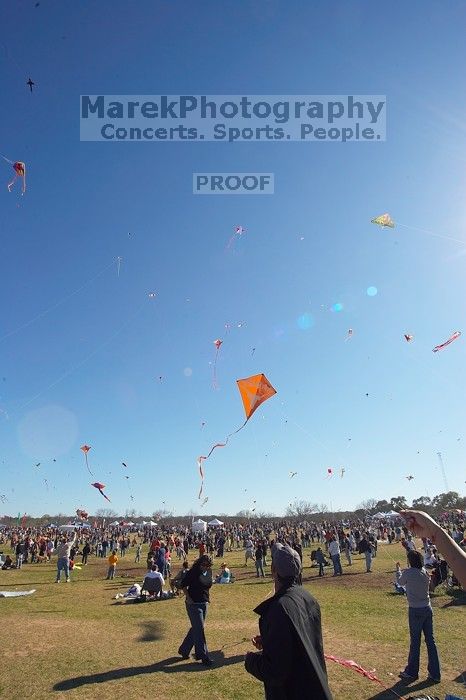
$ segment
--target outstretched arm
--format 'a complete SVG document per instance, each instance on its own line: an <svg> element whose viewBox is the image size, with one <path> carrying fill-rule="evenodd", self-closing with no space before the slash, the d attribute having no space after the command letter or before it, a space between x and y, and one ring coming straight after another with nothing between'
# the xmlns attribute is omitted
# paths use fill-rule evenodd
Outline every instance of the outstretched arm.
<svg viewBox="0 0 466 700"><path fill-rule="evenodd" d="M402 516L406 521L407 527L415 533L418 537L422 537L430 539L446 559L448 564L463 587L466 589L466 554L442 528L427 514L421 511L413 510L405 510L400 512Z"/></svg>

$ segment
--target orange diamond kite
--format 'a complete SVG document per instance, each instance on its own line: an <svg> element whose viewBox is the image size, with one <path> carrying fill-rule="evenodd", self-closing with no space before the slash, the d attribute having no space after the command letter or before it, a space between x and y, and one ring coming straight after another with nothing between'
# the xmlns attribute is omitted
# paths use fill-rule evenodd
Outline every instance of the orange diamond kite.
<svg viewBox="0 0 466 700"><path fill-rule="evenodd" d="M251 417L257 408L265 401L277 393L275 389L268 380L264 374L258 374L241 380L237 380L237 384L241 395L247 420Z"/></svg>

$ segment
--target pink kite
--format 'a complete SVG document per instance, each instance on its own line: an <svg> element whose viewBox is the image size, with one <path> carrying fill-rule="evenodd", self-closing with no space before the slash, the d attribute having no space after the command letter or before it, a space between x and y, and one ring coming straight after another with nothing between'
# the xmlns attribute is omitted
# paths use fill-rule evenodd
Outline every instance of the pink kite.
<svg viewBox="0 0 466 700"><path fill-rule="evenodd" d="M450 338L441 344L436 346L433 348L433 352L437 352L443 349L456 340L461 336L461 332L459 331L455 331L450 337Z"/></svg>
<svg viewBox="0 0 466 700"><path fill-rule="evenodd" d="M12 161L4 156L0 154L0 155L6 162L10 163L15 173L14 178L8 183L7 188L10 193L13 186L18 178L22 179L22 194L24 195L26 188L26 167L24 162L18 161Z"/></svg>
<svg viewBox="0 0 466 700"><path fill-rule="evenodd" d="M110 500L103 491L103 490L105 487L105 485L99 482L95 482L90 485L97 489L98 489L101 494L107 501L111 502Z"/></svg>
<svg viewBox="0 0 466 700"><path fill-rule="evenodd" d="M333 474L333 469L331 468L327 468L327 477L325 478L329 479L332 478Z"/></svg>
<svg viewBox="0 0 466 700"><path fill-rule="evenodd" d="M392 693L399 698L403 698L392 689L388 688L375 674L374 672L368 671L359 664L352 660L343 659L332 655L324 654L325 659L332 661L342 666L353 670L367 678L372 681L379 683L384 689L388 690Z"/></svg>
<svg viewBox="0 0 466 700"><path fill-rule="evenodd" d="M230 248L235 239L236 235L237 236L241 237L246 231L244 227L240 225L236 225L234 228L234 235L231 237L229 242L227 248Z"/></svg>

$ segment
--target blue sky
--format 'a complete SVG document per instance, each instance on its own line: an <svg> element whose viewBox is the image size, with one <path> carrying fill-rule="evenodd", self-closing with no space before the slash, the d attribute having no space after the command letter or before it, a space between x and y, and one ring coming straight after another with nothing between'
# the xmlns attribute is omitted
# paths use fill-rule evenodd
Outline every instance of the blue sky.
<svg viewBox="0 0 466 700"><path fill-rule="evenodd" d="M2 160L0 198L0 293L0 493L6 496L3 512L37 514L99 509L108 505L91 486L80 445L91 444L90 465L120 514L130 507L147 514L165 505L176 512L199 511L196 458L244 422L235 380L263 371L279 393L257 411L246 428L206 462L205 511L218 514L252 507L281 514L295 497L346 509L370 497L433 495L446 490L435 453L442 452L449 489L464 492L466 356L465 336L437 355L431 348L465 326L466 207L465 184L464 4L439 3L215 2L64 3L53 0L29 1L2 7L0 24L1 154L27 164L27 193L6 190L11 166ZM386 143L96 143L79 141L79 94L388 95ZM192 172L274 172L274 196L193 196ZM379 229L369 221L387 210L396 221L418 228ZM217 362L218 391L211 386L215 338L224 339ZM246 233L227 249L235 224L245 226ZM37 85L32 96L24 83L30 75ZM327 467L335 468L334 479L326 480ZM409 345L402 338L407 331L415 337ZM371 285L379 291L373 298L366 294ZM123 259L117 276L116 256Z"/></svg>

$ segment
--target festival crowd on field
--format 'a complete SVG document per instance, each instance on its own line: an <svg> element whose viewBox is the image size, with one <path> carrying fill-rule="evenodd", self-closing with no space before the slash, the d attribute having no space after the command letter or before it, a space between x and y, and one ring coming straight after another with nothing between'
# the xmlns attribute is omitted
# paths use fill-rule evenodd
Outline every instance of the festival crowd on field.
<svg viewBox="0 0 466 700"><path fill-rule="evenodd" d="M266 700L297 700L303 698L303 691L317 700L332 700L325 660L331 660L368 676L368 672L353 661L324 654L320 605L302 583L304 549L310 549L309 557L319 576L325 576L325 566L332 567L333 576L343 576L342 554L350 567L355 553L363 556L366 573L372 573L372 563L380 546L401 543L406 551L407 568L396 562L394 589L407 598L410 644L407 665L398 675L402 683L413 683L419 678L421 632L425 638L428 660L428 684L440 683L442 670L434 634L430 593L440 584L466 586L466 549L464 512L457 511L444 514L440 524L421 511L405 511L400 514L333 522L273 520L223 523L217 520L210 530L202 520L195 524L136 525L127 523L86 527L81 523L47 527L4 526L0 528L0 550L2 570L49 562L53 555L57 557L56 583L71 581L71 571L87 565L90 554L108 561L107 580L114 579L120 559L134 555L134 563L140 563L143 545L147 548L146 572L142 583L133 583L124 594L117 593L114 597L124 603L163 600L184 594L186 611L190 626L178 650L181 659L188 660L194 648L194 658L208 668L214 664L206 642L205 625L212 584L234 584L235 575L223 560L216 576L212 573L214 557L222 560L235 550L244 549L244 565L253 562L257 578L265 577L265 568L269 565L275 593L256 607L260 633L250 640L256 650L247 652L244 662L246 671L264 684ZM33 592L0 591L2 597L26 595ZM182 565L175 575L171 575L172 556ZM422 552L416 548L415 535L422 539ZM168 579L170 590L163 590ZM190 567L187 559L195 557Z"/></svg>
<svg viewBox="0 0 466 700"><path fill-rule="evenodd" d="M343 575L342 558L351 566L354 554L364 555L367 573L372 572L372 562L380 545L401 542L407 552L415 547L413 538L402 518L366 518L362 519L317 522L305 520L297 522L290 520L233 522L201 532L194 533L188 524L129 525L123 520L118 525L106 526L104 521L98 526L84 528L81 523L76 523L76 536L71 544L58 526L25 527L17 525L3 526L0 530L0 550L3 554L2 569L20 568L24 565L51 561L53 555L69 557L71 571L76 564L86 565L90 555L109 560L109 577L113 577L118 559L133 555L136 563L140 562L142 545L148 545L147 567L155 566L165 580L171 576L172 556L181 561L187 560L190 554L214 556L221 559L234 550L244 549L246 567L250 559L255 568L257 577L264 577L271 543L276 540L288 543L299 555L302 563L304 549L311 549L310 561L317 568L319 576L324 576L326 567L332 565L334 576ZM460 546L465 546L465 518L461 511L442 514L438 520L451 538ZM432 569L439 566L443 560L433 544L424 548L425 566ZM61 552L64 538L68 549Z"/></svg>

